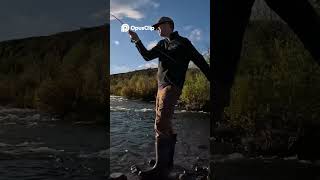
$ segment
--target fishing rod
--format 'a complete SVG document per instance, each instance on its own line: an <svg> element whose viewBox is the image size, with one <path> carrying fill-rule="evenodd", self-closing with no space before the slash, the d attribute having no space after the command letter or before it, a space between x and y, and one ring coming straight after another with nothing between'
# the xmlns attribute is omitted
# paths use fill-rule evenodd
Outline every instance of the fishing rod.
<svg viewBox="0 0 320 180"><path fill-rule="evenodd" d="M178 64L180 64L178 62L166 53L159 49L154 49L156 50L161 53L161 54L165 56L175 63ZM121 23L121 25L126 24L128 23L125 23L117 17L111 13L109 14Z"/></svg>
<svg viewBox="0 0 320 180"><path fill-rule="evenodd" d="M118 18L114 15L111 13L109 14L112 16L122 24L120 25L127 24L125 23Z"/></svg>

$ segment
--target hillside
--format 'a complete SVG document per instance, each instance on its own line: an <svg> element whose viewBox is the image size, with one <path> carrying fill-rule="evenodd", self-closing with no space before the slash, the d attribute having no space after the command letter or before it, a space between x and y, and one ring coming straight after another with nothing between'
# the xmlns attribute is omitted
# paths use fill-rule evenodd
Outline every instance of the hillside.
<svg viewBox="0 0 320 180"><path fill-rule="evenodd" d="M64 116L72 112L93 112L105 110L106 97L108 93L107 76L109 73L108 65L109 41L109 25L89 28L85 28L68 32L63 32L48 36L34 37L0 42L0 105L27 108L35 108L44 111L54 112Z"/></svg>

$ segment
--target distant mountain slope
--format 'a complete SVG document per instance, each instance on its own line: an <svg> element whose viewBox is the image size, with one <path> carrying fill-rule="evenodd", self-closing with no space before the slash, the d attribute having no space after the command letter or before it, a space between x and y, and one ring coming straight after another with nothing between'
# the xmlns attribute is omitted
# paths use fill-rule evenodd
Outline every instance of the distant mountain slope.
<svg viewBox="0 0 320 180"><path fill-rule="evenodd" d="M34 37L0 42L0 104L21 107L29 107L52 111L64 114L75 111L84 110L93 110L99 107L104 108L108 88L107 81L107 74L109 74L108 62L109 54L109 25L99 26L100 27L84 28L78 30L67 32L63 32L48 36Z"/></svg>

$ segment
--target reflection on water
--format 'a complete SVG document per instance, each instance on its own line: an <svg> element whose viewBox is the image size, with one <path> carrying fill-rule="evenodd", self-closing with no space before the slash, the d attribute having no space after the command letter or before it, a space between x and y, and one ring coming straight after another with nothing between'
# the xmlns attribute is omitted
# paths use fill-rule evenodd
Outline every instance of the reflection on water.
<svg viewBox="0 0 320 180"><path fill-rule="evenodd" d="M131 100L116 96L111 96L110 98L111 120L110 125L111 140L110 159L111 172L129 172L130 165L135 164L143 164L155 156L154 149L154 133L153 126L155 114L154 109L154 102L148 103L139 101ZM176 146L175 159L175 165L181 167L190 168L197 163L200 165L208 165L208 160L209 146L208 142L209 130L209 115L205 113L197 113L193 112L177 111L175 114L173 122L177 131L178 137L178 141Z"/></svg>

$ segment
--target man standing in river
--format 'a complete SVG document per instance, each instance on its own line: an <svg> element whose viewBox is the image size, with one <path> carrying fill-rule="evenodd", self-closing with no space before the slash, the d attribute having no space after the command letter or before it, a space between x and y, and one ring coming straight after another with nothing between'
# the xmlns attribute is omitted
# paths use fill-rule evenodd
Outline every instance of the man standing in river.
<svg viewBox="0 0 320 180"><path fill-rule="evenodd" d="M154 180L159 179L163 180L167 178L173 166L173 159L176 140L177 135L173 127L172 119L174 112L174 108L181 94L185 79L186 73L190 60L204 73L209 81L209 75L210 69L203 56L199 53L188 39L179 35L177 31L174 31L174 23L172 19L168 17L161 17L157 23L153 25L163 39L158 42L156 46L149 50L147 50L135 32L129 31L132 42L134 42L138 50L145 60L149 61L159 57L157 80L158 78L158 89L156 101L156 115L154 128L155 130L155 140L156 164L150 170L144 171L140 171L139 174L140 179L145 180Z"/></svg>

